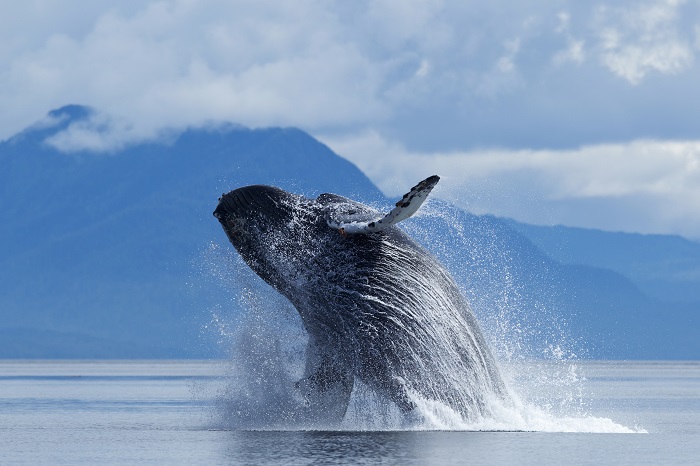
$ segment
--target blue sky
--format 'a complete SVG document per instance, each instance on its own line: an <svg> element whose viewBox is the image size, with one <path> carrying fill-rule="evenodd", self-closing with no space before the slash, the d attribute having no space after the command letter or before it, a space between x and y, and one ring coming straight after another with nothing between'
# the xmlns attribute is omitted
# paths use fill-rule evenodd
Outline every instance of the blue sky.
<svg viewBox="0 0 700 466"><path fill-rule="evenodd" d="M101 151L162 135L168 128L204 125L225 119L253 127L277 125L296 126L310 132L365 171L389 195L399 195L418 180L436 172L444 178L434 194L452 200L474 212L502 215L533 223L570 225L637 232L674 233L700 239L700 0L584 1L364 1L350 2L314 0L276 1L49 1L30 0L0 3L0 140L43 118L48 110L71 102L90 105L102 111L90 123L72 128L50 142L65 151L88 147Z"/></svg>

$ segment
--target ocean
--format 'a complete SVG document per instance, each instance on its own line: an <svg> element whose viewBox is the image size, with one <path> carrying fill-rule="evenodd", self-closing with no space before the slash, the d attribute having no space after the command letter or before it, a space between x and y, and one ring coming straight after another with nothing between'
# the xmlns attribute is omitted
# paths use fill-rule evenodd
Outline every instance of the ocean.
<svg viewBox="0 0 700 466"><path fill-rule="evenodd" d="M484 422L460 428L441 428L438 421L405 429L368 430L359 423L344 423L343 430L255 430L230 426L230 367L227 361L150 361L134 360L42 361L0 360L0 465L159 464L248 464L252 465L361 464L443 465L458 464L700 464L700 362L574 361L520 363L506 369L510 382L522 396L523 407L500 414L498 422ZM381 416L356 400L347 416L359 411Z"/></svg>

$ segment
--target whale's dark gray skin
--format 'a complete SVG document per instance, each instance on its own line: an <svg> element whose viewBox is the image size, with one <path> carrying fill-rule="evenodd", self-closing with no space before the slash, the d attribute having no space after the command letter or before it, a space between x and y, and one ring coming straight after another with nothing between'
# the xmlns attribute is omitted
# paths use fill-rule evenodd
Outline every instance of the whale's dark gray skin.
<svg viewBox="0 0 700 466"><path fill-rule="evenodd" d="M444 267L396 226L390 226L381 231L364 234L347 234L329 226L332 218L344 218L361 221L381 217L374 209L338 195L324 194L313 200L275 187L255 185L239 188L222 196L214 212L230 241L253 271L295 305L309 336L305 376L297 385L309 405L310 416L333 424L344 418L355 379L359 379L380 395L389 399L405 412L411 411L424 400L438 401L459 413L466 421L489 415L489 403L493 398L504 399L506 391L496 364L467 302Z"/></svg>

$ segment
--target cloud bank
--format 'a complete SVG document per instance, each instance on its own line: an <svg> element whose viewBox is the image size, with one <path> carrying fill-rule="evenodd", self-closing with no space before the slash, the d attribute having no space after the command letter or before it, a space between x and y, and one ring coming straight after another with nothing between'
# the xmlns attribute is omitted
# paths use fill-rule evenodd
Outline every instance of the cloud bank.
<svg viewBox="0 0 700 466"><path fill-rule="evenodd" d="M369 171L374 180L390 191L400 175L391 167L423 164L428 172L462 173L453 186L473 184L472 170L493 181L519 206L528 197L545 202L554 222L615 228L628 218L628 230L688 232L700 238L700 226L694 225L697 176L681 159L696 160L695 141L699 140L700 94L697 90L700 47L700 1L669 0L472 2L440 0L362 0L355 2L312 0L264 2L250 0L62 1L27 0L0 5L0 141L40 119L48 110L70 103L89 105L103 112L49 142L64 150L108 150L132 142L161 137L172 129L226 120L248 126L296 126L339 144L340 152L366 168L375 163L385 171ZM375 150L376 161L367 161L359 151L374 136L386 151L396 147L394 159ZM497 164L512 168L486 173L483 167ZM504 194L499 212L511 212ZM497 189L478 189L473 193L490 192L499 198ZM633 188L632 173L644 187ZM534 194L516 194L525 187Z"/></svg>
<svg viewBox="0 0 700 466"><path fill-rule="evenodd" d="M427 175L437 173L443 176L433 195L448 199L472 212L493 214L536 224L561 224L618 231L676 233L700 240L700 201L700 141L663 141L643 140L622 144L601 144L566 150L516 150L498 149L457 152L417 153L384 139L376 131L345 138L326 138L325 142L359 166L388 195L399 196L410 186Z"/></svg>
<svg viewBox="0 0 700 466"><path fill-rule="evenodd" d="M611 6L589 2L469 2L430 0L403 2L388 0L349 2L308 0L274 2L170 0L145 2L69 1L57 3L36 0L3 5L0 19L0 100L5 108L0 117L0 138L7 138L53 108L69 103L87 104L129 122L147 134L165 126L198 124L206 120L227 119L246 125L295 125L314 132L373 126L414 149L451 149L469 146L561 147L638 138L692 138L698 129L688 121L700 116L700 98L695 90L700 44L699 3L673 0L611 2Z"/></svg>

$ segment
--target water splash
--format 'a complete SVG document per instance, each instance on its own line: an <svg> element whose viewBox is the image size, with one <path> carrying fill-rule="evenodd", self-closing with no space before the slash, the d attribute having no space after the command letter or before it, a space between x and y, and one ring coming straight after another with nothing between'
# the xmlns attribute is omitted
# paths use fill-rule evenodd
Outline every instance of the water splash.
<svg viewBox="0 0 700 466"><path fill-rule="evenodd" d="M415 393L411 397L417 409L406 415L392 402L378 395L368 386L356 380L347 413L340 428L348 430L456 430L578 432L635 432L606 418L595 417L589 412L585 395L585 380L574 360L580 349L572 350L567 335L565 322L552 318L551 310L543 307L544 320L552 327L526 326L524 286L518 275L519 266L490 225L481 225L483 232L480 239L464 231L463 223L450 220L447 224L450 239L460 245L458 250L472 257L468 269L453 252L455 246L444 241L444 224L440 235L434 234L436 221L445 223L451 217L443 210L434 208L408 227L412 235L428 246L449 268L465 294L469 297L490 343L502 364L501 369L507 381L508 397L487 397L489 416L475 416L468 421L451 407ZM211 328L219 333L221 343L232 349L228 382L217 396L221 427L239 429L323 429L328 426L310 424L304 417L304 401L294 384L303 377L307 336L296 311L288 302L256 276L236 254L221 253L224 248L214 244L205 255L206 268L236 299L225 304L232 310L225 314L223 305L212 308ZM485 248L484 238L492 240ZM531 344L538 337L538 345Z"/></svg>

